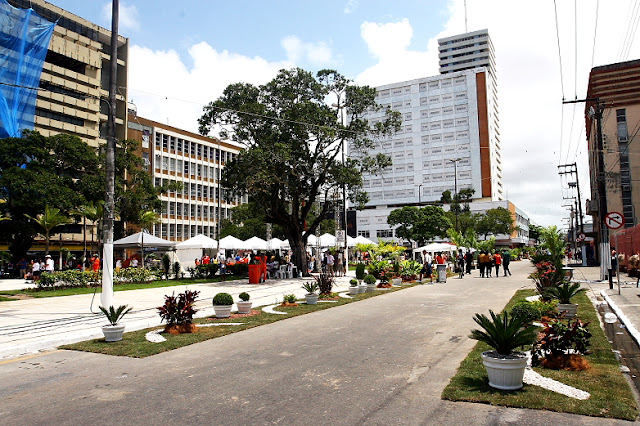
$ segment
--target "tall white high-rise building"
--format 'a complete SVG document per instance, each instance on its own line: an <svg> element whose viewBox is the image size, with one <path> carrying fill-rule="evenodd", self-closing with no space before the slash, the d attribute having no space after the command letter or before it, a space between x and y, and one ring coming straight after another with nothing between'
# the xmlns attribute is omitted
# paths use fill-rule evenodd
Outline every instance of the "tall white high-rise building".
<svg viewBox="0 0 640 426"><path fill-rule="evenodd" d="M370 199L365 210L357 212L356 227L358 234L371 238L392 238L394 233L386 222L389 211L404 205L416 205L439 200L443 192L471 188L475 190L473 198L489 201L503 200L502 170L494 53L488 34L486 29L440 40L441 74L377 87L377 102L402 114L402 129L390 138L380 141L376 150L391 157L393 165L379 175L364 175L364 185ZM372 113L367 117L372 125L383 118L383 113Z"/></svg>

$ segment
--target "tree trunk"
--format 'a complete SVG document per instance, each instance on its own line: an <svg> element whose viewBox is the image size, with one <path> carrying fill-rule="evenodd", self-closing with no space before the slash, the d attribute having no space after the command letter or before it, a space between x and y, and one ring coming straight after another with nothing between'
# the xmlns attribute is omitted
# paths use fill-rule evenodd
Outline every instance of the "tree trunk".
<svg viewBox="0 0 640 426"><path fill-rule="evenodd" d="M45 256L49 254L50 238L49 232L47 231L46 230L45 239L46 246L45 251Z"/></svg>
<svg viewBox="0 0 640 426"><path fill-rule="evenodd" d="M295 232L287 232L287 236L289 240L291 249L293 253L293 262L297 268L297 270L301 272L303 276L309 276L307 264L306 245L306 241L303 241L302 236L302 232Z"/></svg>

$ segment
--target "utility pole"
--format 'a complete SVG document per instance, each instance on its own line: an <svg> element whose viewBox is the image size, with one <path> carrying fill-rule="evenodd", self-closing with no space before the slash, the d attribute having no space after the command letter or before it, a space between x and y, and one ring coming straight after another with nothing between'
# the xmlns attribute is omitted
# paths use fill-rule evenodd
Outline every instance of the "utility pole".
<svg viewBox="0 0 640 426"><path fill-rule="evenodd" d="M106 163L105 167L106 175L106 184L103 229L103 265L102 282L101 305L106 309L113 305L113 251L115 208L115 148L116 144L115 127L117 82L118 42L119 0L112 0L111 56L109 72L109 99L108 103L109 111L107 125Z"/></svg>
<svg viewBox="0 0 640 426"><path fill-rule="evenodd" d="M599 248L601 280L608 276L610 289L613 289L610 249L608 228L605 223L605 219L608 212L606 193L606 180L603 139L602 130L602 115L604 107L599 98L586 98L582 100L568 101L563 101L563 104L589 102L595 102L595 108L592 113L596 122L597 164L597 179L598 183L597 187L599 206L600 242Z"/></svg>
<svg viewBox="0 0 640 426"><path fill-rule="evenodd" d="M577 169L577 163L574 163L562 165L558 165L559 175L564 175L568 174L574 176L575 176L575 182L568 182L569 187L577 189L576 228L577 229L579 221L580 234L584 233L584 222L582 210L581 194L580 192L579 179ZM583 240L581 248L582 260L582 266L586 266L586 250L585 245Z"/></svg>

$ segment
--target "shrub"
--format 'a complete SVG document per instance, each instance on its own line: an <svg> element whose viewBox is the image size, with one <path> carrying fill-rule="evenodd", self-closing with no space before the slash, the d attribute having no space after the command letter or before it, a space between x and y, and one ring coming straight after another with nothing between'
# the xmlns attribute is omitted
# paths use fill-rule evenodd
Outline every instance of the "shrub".
<svg viewBox="0 0 640 426"><path fill-rule="evenodd" d="M354 287L357 286L358 286L358 280L356 279L351 279L349 282L350 286Z"/></svg>
<svg viewBox="0 0 640 426"><path fill-rule="evenodd" d="M238 263L231 265L227 265L227 268L229 272L233 275L245 277L249 276L248 275L248 264L244 263Z"/></svg>
<svg viewBox="0 0 640 426"><path fill-rule="evenodd" d="M490 310L491 319L482 314L475 313L474 321L484 330L473 329L468 337L485 343L492 347L499 355L510 355L517 347L532 344L536 337L536 327L531 327L523 328L527 323L523 318L516 316L509 316L508 312L506 311L499 315Z"/></svg>
<svg viewBox="0 0 640 426"><path fill-rule="evenodd" d="M541 320L540 312L536 306L532 303L525 300L521 300L516 303L511 309L510 313L512 317L517 317L523 320L528 323L537 320Z"/></svg>
<svg viewBox="0 0 640 426"><path fill-rule="evenodd" d="M52 273L46 272L42 272L38 281L37 282L37 287L40 289L49 288L53 288L51 287L55 286L56 280L55 275Z"/></svg>
<svg viewBox="0 0 640 426"><path fill-rule="evenodd" d="M217 272L218 270L218 264L214 264L213 263L209 264L202 264L197 266L196 268L198 271L198 276L202 278L213 278Z"/></svg>
<svg viewBox="0 0 640 426"><path fill-rule="evenodd" d="M400 274L404 277L413 277L420 274L422 269L422 265L420 262L412 260L406 260L401 263L401 267Z"/></svg>
<svg viewBox="0 0 640 426"><path fill-rule="evenodd" d="M333 286L335 282L333 276L324 273L320 273L319 275L314 277L315 279L321 295L325 294L330 294Z"/></svg>
<svg viewBox="0 0 640 426"><path fill-rule="evenodd" d="M169 277L170 269L171 265L171 261L170 257L168 253L164 253L161 260L162 260L162 264L165 277L168 281Z"/></svg>
<svg viewBox="0 0 640 426"><path fill-rule="evenodd" d="M302 287L307 293L308 294L313 294L317 292L319 288L319 284L315 281L313 282L305 282L302 286Z"/></svg>
<svg viewBox="0 0 640 426"><path fill-rule="evenodd" d="M179 278L181 270L181 266L180 262L176 261L177 262L174 262L172 266L172 270L174 277L176 280Z"/></svg>
<svg viewBox="0 0 640 426"><path fill-rule="evenodd" d="M166 321L168 326L177 325L188 324L192 322L193 316L197 311L194 307L199 291L193 291L187 290L183 293L180 293L176 298L173 294L170 296L165 295L165 304L162 306L157 308L161 317L161 321Z"/></svg>
<svg viewBox="0 0 640 426"><path fill-rule="evenodd" d="M383 260L379 261L371 261L367 269L369 274L374 276L377 280L379 278L382 271L386 271L389 266L389 264L386 260Z"/></svg>
<svg viewBox="0 0 640 426"><path fill-rule="evenodd" d="M576 319L572 322L570 319L566 324L558 320L554 320L544 323L544 327L532 348L531 354L532 364L535 366L540 364L542 358L547 356L556 357L567 354L571 351L574 354L586 354L590 343L590 339L592 335L587 328L590 323L583 323L580 319Z"/></svg>
<svg viewBox="0 0 640 426"><path fill-rule="evenodd" d="M533 280L536 285L536 290L544 300L549 300L551 297L548 292L550 288L559 285L564 280L564 272L560 269L559 271L551 262L545 261L535 264L536 271L528 277Z"/></svg>
<svg viewBox="0 0 640 426"><path fill-rule="evenodd" d="M148 282L152 281L152 272L148 269L130 267L121 269L113 275L116 282L122 282L139 283Z"/></svg>
<svg viewBox="0 0 640 426"><path fill-rule="evenodd" d="M221 292L222 293L217 293L213 298L213 305L218 305L216 306L225 305L232 305L233 303L233 299L231 295L229 293Z"/></svg>
<svg viewBox="0 0 640 426"><path fill-rule="evenodd" d="M365 276L363 282L364 280L365 284L375 284L376 282L376 277L370 274Z"/></svg>
<svg viewBox="0 0 640 426"><path fill-rule="evenodd" d="M243 292L239 294L239 298L244 302L246 302L250 300L250 295L248 294L249 293Z"/></svg>
<svg viewBox="0 0 640 426"><path fill-rule="evenodd" d="M580 283L573 283L565 281L557 286L548 289L548 294L559 300L559 303L564 304L569 304L572 297L576 295L581 291L580 287Z"/></svg>
<svg viewBox="0 0 640 426"><path fill-rule="evenodd" d="M297 298L296 297L294 294L287 294L283 296L283 300L285 303L289 303L291 304L296 303Z"/></svg>
<svg viewBox="0 0 640 426"><path fill-rule="evenodd" d="M355 272L356 276L356 279L361 280L365 277L365 264L363 263L358 263L356 266Z"/></svg>

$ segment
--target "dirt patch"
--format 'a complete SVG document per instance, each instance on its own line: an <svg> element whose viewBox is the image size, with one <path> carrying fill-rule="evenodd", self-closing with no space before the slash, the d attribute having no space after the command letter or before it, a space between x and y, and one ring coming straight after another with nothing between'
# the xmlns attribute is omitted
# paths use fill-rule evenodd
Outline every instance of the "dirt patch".
<svg viewBox="0 0 640 426"><path fill-rule="evenodd" d="M261 310L251 309L250 313L244 314L232 313L229 317L225 318L221 318L219 319L214 317L210 317L206 318L207 321L216 322L222 322L226 321L230 319L239 318L249 317L261 314Z"/></svg>
<svg viewBox="0 0 640 426"><path fill-rule="evenodd" d="M30 295L24 294L17 294L15 295L3 295L1 296L8 299L23 300L34 299L34 297Z"/></svg>

